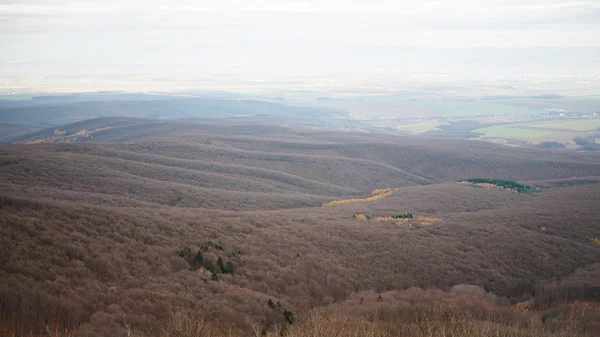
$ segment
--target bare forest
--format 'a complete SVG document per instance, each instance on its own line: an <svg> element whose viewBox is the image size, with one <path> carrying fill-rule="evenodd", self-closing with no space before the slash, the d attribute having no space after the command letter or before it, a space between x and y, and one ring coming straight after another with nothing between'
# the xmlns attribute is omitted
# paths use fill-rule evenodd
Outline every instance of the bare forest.
<svg viewBox="0 0 600 337"><path fill-rule="evenodd" d="M225 125L198 120L186 122L107 118L29 133L20 144L0 147L0 336L277 336L465 336L541 337L592 336L600 331L600 286L597 265L600 255L600 157L597 153L509 147L482 142L282 128L277 126ZM525 188L494 188L488 181ZM470 179L478 184L458 183Z"/></svg>

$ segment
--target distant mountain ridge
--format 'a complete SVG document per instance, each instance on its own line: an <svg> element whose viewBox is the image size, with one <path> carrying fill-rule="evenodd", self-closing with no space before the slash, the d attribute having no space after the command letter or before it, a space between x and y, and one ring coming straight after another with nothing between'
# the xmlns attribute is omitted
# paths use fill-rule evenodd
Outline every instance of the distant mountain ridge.
<svg viewBox="0 0 600 337"><path fill-rule="evenodd" d="M54 101L32 104L25 102L8 103L4 101L0 106L0 122L20 123L33 125L54 126L100 117L128 117L166 119L193 118L218 118L244 116L243 117L266 115L275 117L298 118L308 119L315 118L325 118L345 115L343 111L328 108L300 107L254 100L232 100L208 98L200 98L178 97L151 99L136 99L136 95L131 99L104 100L90 101Z"/></svg>

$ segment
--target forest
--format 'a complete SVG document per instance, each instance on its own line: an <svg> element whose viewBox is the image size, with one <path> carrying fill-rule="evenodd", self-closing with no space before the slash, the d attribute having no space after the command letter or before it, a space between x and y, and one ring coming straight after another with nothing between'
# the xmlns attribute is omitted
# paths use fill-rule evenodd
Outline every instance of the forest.
<svg viewBox="0 0 600 337"><path fill-rule="evenodd" d="M267 126L231 125L126 119L100 119L77 125L76 129L102 129L91 137L66 143L48 136L30 142L0 147L0 335L17 336L256 336L491 336L592 336L600 330L598 259L600 255L599 207L600 155L587 152L561 152L531 148L511 148L483 142L429 139L385 134L355 134ZM502 188L477 188L455 183L466 177L488 177L466 180L473 184L491 184Z"/></svg>

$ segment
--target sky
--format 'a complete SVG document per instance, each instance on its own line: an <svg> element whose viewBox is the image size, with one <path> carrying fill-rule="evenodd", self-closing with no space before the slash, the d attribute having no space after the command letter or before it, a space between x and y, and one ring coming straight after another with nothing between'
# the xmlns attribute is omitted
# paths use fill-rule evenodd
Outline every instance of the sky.
<svg viewBox="0 0 600 337"><path fill-rule="evenodd" d="M48 1L0 1L0 75L147 74L182 76L247 75L269 74L272 79L278 74L341 74L347 76L382 76L386 74L439 72L458 73L507 73L534 72L550 76L600 74L600 1L538 0L459 0L437 1L326 0L166 1L139 1L129 0L93 2L56 0Z"/></svg>

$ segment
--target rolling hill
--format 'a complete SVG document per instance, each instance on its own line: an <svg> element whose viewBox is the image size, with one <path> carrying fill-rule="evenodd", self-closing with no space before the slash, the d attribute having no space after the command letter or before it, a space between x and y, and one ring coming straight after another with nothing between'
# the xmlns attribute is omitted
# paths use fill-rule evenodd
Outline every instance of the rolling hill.
<svg viewBox="0 0 600 337"><path fill-rule="evenodd" d="M453 288L466 284L483 288L494 301L485 305L516 314L514 305L535 299L536 286L568 277L598 261L600 248L592 238L599 237L600 158L597 154L536 149L515 149L479 142L323 131L241 123L235 125L205 120L165 121L129 118L101 118L34 132L21 140L34 143L0 147L0 328L18 333L41 332L43 321L54 327L74 329L86 336L126 336L126 325L150 335L158 333L175 313L219 320L249 334L255 326L272 333L289 318L283 312L306 313L339 307L367 311L378 305L377 293L385 300L411 301L402 292L415 287L440 290L437 295L451 300ZM512 179L539 189L528 194L456 184L462 178ZM332 207L321 207L328 201L369 197L373 190L390 188L384 197ZM409 212L415 216L411 221L390 220L395 215ZM538 316L518 316L526 320Z"/></svg>
<svg viewBox="0 0 600 337"><path fill-rule="evenodd" d="M179 118L224 117L267 115L282 116L290 118L298 117L305 118L323 117L327 115L333 116L341 113L340 111L326 108L306 108L249 100L220 100L201 98L171 98L155 100L133 100L66 102L51 102L30 106L0 107L0 121L5 122L25 123L33 121L37 124L44 125L57 125L72 121L78 121L98 117L109 117L114 116L171 119Z"/></svg>

